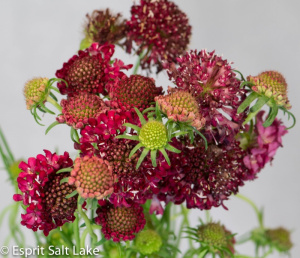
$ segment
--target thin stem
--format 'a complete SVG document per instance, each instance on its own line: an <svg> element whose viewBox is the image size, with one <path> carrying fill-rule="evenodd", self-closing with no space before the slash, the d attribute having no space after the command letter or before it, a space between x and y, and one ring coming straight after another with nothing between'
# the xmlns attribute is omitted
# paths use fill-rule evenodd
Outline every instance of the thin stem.
<svg viewBox="0 0 300 258"><path fill-rule="evenodd" d="M83 212L82 207L79 203L80 197L79 195L78 199L78 203L77 208L80 215L84 220L86 225L86 229L87 231L90 235L92 239L92 248L94 248L94 247L97 242L97 236L94 232L91 224L89 219L85 213ZM83 245L85 242L85 237L82 236L81 241L83 241Z"/></svg>
<svg viewBox="0 0 300 258"><path fill-rule="evenodd" d="M141 52L139 56L138 57L138 58L134 67L133 74L133 75L137 74L138 69L140 66L140 62L142 58L143 54L143 52Z"/></svg>
<svg viewBox="0 0 300 258"><path fill-rule="evenodd" d="M248 198L240 194L238 194L235 196L243 200L252 206L252 207L255 211L256 215L257 215L260 227L260 228L264 229L262 218L262 215L255 203Z"/></svg>
<svg viewBox="0 0 300 258"><path fill-rule="evenodd" d="M73 223L73 228L74 234L76 245L76 252L78 253L80 249L80 242L79 227L79 214L75 212L75 221Z"/></svg>
<svg viewBox="0 0 300 258"><path fill-rule="evenodd" d="M46 100L47 100L47 102L51 103L53 106L57 108L60 113L62 112L62 108L52 97L48 96Z"/></svg>

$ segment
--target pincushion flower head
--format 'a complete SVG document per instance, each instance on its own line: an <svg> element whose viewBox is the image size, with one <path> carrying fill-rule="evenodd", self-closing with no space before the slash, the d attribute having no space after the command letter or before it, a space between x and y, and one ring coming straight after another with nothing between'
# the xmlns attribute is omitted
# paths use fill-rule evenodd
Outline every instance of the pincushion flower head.
<svg viewBox="0 0 300 258"><path fill-rule="evenodd" d="M138 169L142 162L149 152L151 153L151 158L152 164L155 168L157 166L156 159L158 150L162 153L169 165L170 165L170 160L166 151L167 150L171 152L180 153L180 150L177 149L169 144L172 137L177 136L172 134L172 132L163 124L161 116L159 112L156 112L156 119L149 119L147 122L141 112L136 108L135 109L136 111L141 123L141 127L130 123L126 123L122 125L134 129L137 133L137 135L125 135L127 134L117 136L116 138L122 138L137 141L139 142L132 150L130 153L129 158L141 148L144 147L144 148L137 163L136 168Z"/></svg>
<svg viewBox="0 0 300 258"><path fill-rule="evenodd" d="M235 242L235 240L231 232L227 230L224 226L219 223L209 222L210 223L200 225L197 229L191 228L188 229L189 237L195 238L201 245L197 252L202 252L206 254L210 253L216 255L214 254L218 254L222 257L232 257L234 250L233 246Z"/></svg>
<svg viewBox="0 0 300 258"><path fill-rule="evenodd" d="M150 255L159 251L162 245L162 241L161 237L155 230L151 229L147 229L138 233L135 242L136 247L139 251L141 253L144 255Z"/></svg>
<svg viewBox="0 0 300 258"><path fill-rule="evenodd" d="M159 96L154 99L158 104L159 107L163 113L165 113L168 118L169 119L190 124L199 130L205 125L205 118L202 117L199 109L199 105L195 98L192 94L187 91L183 90L173 89L169 87L168 92L169 94L165 96Z"/></svg>
<svg viewBox="0 0 300 258"><path fill-rule="evenodd" d="M105 10L94 10L91 15L87 14L86 16L88 20L84 31L85 35L85 39L81 43L81 49L89 47L92 42L96 42L101 45L107 42L110 44L119 44L122 39L126 37L127 30L126 21L122 17L121 13L113 14L108 8Z"/></svg>
<svg viewBox="0 0 300 258"><path fill-rule="evenodd" d="M113 192L113 188L114 178L112 172L112 168L108 162L102 159L95 156L91 157L87 156L76 158L74 164L74 168L71 172L71 174L68 181L70 185L75 185L78 193L84 198L92 198L101 199L105 197Z"/></svg>
<svg viewBox="0 0 300 258"><path fill-rule="evenodd" d="M205 131L210 138L215 138L216 141L221 143L226 139L230 140L239 131L245 113L237 114L237 109L245 97L245 90L240 88L240 83L228 62L213 52L208 52L204 49L199 52L195 50L187 53L181 57L177 57L178 67L173 63L165 63L164 67L168 71L169 79L173 81L179 89L185 90L191 92L199 104L199 108L202 116L206 119Z"/></svg>
<svg viewBox="0 0 300 258"><path fill-rule="evenodd" d="M248 76L244 84L250 87L251 93L247 98L241 105L238 110L238 112L242 112L257 98L257 102L251 108L247 118L244 123L245 124L255 117L262 107L266 104L269 106L270 110L268 117L263 125L267 127L271 125L276 117L279 109L281 109L286 113L293 117L294 123L290 128L294 126L295 122L295 118L292 113L288 111L291 107L290 103L287 96L287 84L285 79L282 74L276 71L265 71L256 76Z"/></svg>
<svg viewBox="0 0 300 258"><path fill-rule="evenodd" d="M84 125L88 124L88 120L91 118L97 118L100 114L104 112L108 109L104 103L104 102L99 96L85 92L80 92L68 98L61 101L62 111L62 115L58 116L57 121L61 123L67 122L65 123L71 126L75 129L81 129Z"/></svg>
<svg viewBox="0 0 300 258"><path fill-rule="evenodd" d="M58 83L58 87L61 93L71 95L80 91L84 91L90 93L100 93L107 94L105 87L110 81L115 80L124 74L119 70L123 69L127 69L131 68L131 65L125 66L121 60L115 60L113 65L110 64L112 55L114 54L114 45L107 44L101 45L94 43L91 46L83 51L82 50L78 51L78 54L73 56L67 63L64 63L62 68L56 72L56 76L66 81Z"/></svg>
<svg viewBox="0 0 300 258"><path fill-rule="evenodd" d="M107 202L97 209L97 215L98 215L95 219L96 223L102 226L101 230L104 235L106 239L111 239L115 242L131 240L135 238L135 233L137 233L144 228L146 222L144 216L143 212L143 208L139 205L135 204L130 207L115 207Z"/></svg>
<svg viewBox="0 0 300 258"><path fill-rule="evenodd" d="M61 169L70 167L74 164L66 152L62 155L58 155L49 151L45 150L45 155L40 154L35 158L29 158L27 163L21 162L19 166L22 171L19 175L17 180L19 189L23 194L15 194L13 198L16 201L22 201L26 207L26 213L21 215L22 219L21 224L34 231L43 230L44 234L47 236L51 230L61 226L65 223L74 221L75 218L74 213L77 206L77 196L66 198L76 189L65 182L62 182L70 173L63 173L57 174L56 172Z"/></svg>
<svg viewBox="0 0 300 258"><path fill-rule="evenodd" d="M191 34L191 27L189 24L186 14L181 11L176 4L167 0L141 0L139 5L134 5L131 9L131 19L127 22L128 28L128 32L129 46L128 51L131 52L131 45L133 40L138 47L137 54L141 54L141 67L144 69L150 69L152 65L156 65L158 73L162 68L162 61L176 62L176 57L181 56L187 48Z"/></svg>
<svg viewBox="0 0 300 258"><path fill-rule="evenodd" d="M266 232L267 239L271 242L271 245L275 247L279 252L287 252L291 249L293 245L291 241L291 232L286 229L282 227L278 227L280 228L271 229L267 229Z"/></svg>
<svg viewBox="0 0 300 258"><path fill-rule="evenodd" d="M150 106L150 103L154 102L154 98L162 93L162 87L156 87L154 79L146 77L139 75L132 75L129 77L124 77L111 89L110 94L111 99L110 104L114 107L118 107L124 110L128 110L134 107L138 108L138 109L142 110Z"/></svg>

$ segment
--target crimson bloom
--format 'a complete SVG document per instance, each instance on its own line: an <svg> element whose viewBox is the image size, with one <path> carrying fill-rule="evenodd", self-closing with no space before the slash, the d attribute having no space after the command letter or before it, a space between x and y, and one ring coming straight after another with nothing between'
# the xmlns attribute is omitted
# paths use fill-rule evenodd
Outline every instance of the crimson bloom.
<svg viewBox="0 0 300 258"><path fill-rule="evenodd" d="M15 201L22 201L25 206L27 206L25 214L21 214L22 219L21 224L34 231L43 230L46 237L51 230L61 226L65 223L74 221L75 217L74 215L77 205L77 197L66 198L66 196L74 191L75 187L71 186L67 183L60 184L61 180L69 176L69 173L64 173L56 174L57 171L63 168L71 167L73 163L66 151L63 155L58 155L47 150L44 150L45 155L40 154L35 158L32 157L28 159L28 163L22 162L20 163L19 168L23 170L19 175L17 180L19 189L21 190L22 194L15 194L13 197Z"/></svg>

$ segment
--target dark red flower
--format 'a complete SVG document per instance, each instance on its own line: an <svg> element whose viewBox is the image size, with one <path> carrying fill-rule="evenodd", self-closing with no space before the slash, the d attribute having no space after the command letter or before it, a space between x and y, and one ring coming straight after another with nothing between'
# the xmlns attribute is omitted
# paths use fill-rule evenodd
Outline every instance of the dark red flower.
<svg viewBox="0 0 300 258"><path fill-rule="evenodd" d="M26 213L21 215L22 219L21 224L34 231L43 230L44 234L47 236L51 230L63 225L64 223L74 221L75 217L74 215L77 205L77 197L65 198L68 194L73 192L76 188L66 183L60 184L61 180L69 176L69 173L64 173L56 174L57 171L63 168L71 167L73 163L66 151L63 155L58 155L47 150L44 150L45 156L40 154L35 158L29 158L27 163L21 162L19 166L22 171L19 175L17 180L19 189L21 190L22 194L15 194L13 198L16 201L23 201L24 206L27 206Z"/></svg>
<svg viewBox="0 0 300 258"><path fill-rule="evenodd" d="M101 230L107 240L111 239L116 242L131 240L135 238L135 233L137 233L144 228L146 222L144 216L142 207L136 204L129 207L115 207L112 205L107 203L99 208L98 207L97 214L98 215L95 219L96 223L102 226L102 230Z"/></svg>
<svg viewBox="0 0 300 258"><path fill-rule="evenodd" d="M59 82L58 85L61 94L65 94L72 95L77 92L82 91L90 93L102 93L107 94L105 87L108 82L115 80L124 74L119 70L124 69L128 69L132 67L132 65L125 66L120 60L115 60L114 65L110 64L112 56L114 52L114 45L105 44L100 46L98 43L93 43L89 48L82 51L80 50L77 55L75 55L66 63L64 63L62 68L56 72L56 77L66 81L68 85L63 82Z"/></svg>
<svg viewBox="0 0 300 258"><path fill-rule="evenodd" d="M134 41L138 47L137 53L142 54L141 65L143 69L150 69L153 64L157 67L157 72L162 71L162 61L176 62L176 57L182 55L187 48L191 34L191 27L188 22L186 14L181 11L176 4L170 1L166 0L155 1L151 0L141 0L139 5L134 5L131 9L131 19L127 22L128 28L128 43L127 41L128 52L131 52L132 41Z"/></svg>
<svg viewBox="0 0 300 258"><path fill-rule="evenodd" d="M199 52L195 50L186 53L185 55L177 59L179 65L178 69L174 63L164 65L168 72L169 77L179 88L190 91L196 98L199 104L199 109L201 114L206 120L206 124L205 129L208 140L214 139L217 143L221 143L225 141L231 141L235 135L239 132L242 123L245 117L245 113L237 114L237 109L245 98L245 90L240 88L240 83L228 62L213 52L206 52L206 49Z"/></svg>

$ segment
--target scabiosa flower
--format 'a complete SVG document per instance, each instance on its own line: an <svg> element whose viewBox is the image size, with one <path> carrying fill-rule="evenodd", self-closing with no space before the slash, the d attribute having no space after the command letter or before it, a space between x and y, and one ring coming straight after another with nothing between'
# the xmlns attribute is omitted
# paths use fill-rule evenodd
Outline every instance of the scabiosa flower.
<svg viewBox="0 0 300 258"><path fill-rule="evenodd" d="M61 101L62 111L62 115L56 118L58 122L62 123L66 122L70 126L71 126L75 129L81 129L84 125L88 124L88 120L91 118L96 118L103 112L108 109L104 103L104 102L99 96L85 92L80 92L68 98Z"/></svg>
<svg viewBox="0 0 300 258"><path fill-rule="evenodd" d="M226 250L229 250L233 255L234 251L234 250L233 246L235 242L235 241L231 232L227 230L224 226L219 223L210 222L210 223L199 226L196 232L198 232L194 235L197 236L198 240L201 244L201 247L207 246L208 250L210 253L219 254L231 254Z"/></svg>
<svg viewBox="0 0 300 258"><path fill-rule="evenodd" d="M182 150L187 160L186 164L183 168L183 172L173 179L175 181L170 186L170 191L175 195L174 199L182 201L182 197L186 199L187 208L211 209L211 207L217 207L221 205L226 208L223 203L231 194L235 194L238 192L238 188L244 184L243 181L247 177L248 173L247 169L243 163L243 158L246 154L239 146L239 142L235 141L227 145L209 145L207 151L201 141L197 140L194 147L186 147Z"/></svg>
<svg viewBox="0 0 300 258"><path fill-rule="evenodd" d="M256 123L254 128L251 132L249 126L246 126L246 130L238 135L238 139L241 143L241 147L246 151L246 155L243 159L244 164L249 170L251 179L267 164L265 163L271 162L278 148L282 146L282 137L288 132L285 127L280 120L276 119L273 122L268 128L263 126L264 121L265 121L263 117L265 112L260 110L256 117Z"/></svg>
<svg viewBox="0 0 300 258"><path fill-rule="evenodd" d="M99 115L97 119L92 118L88 120L88 125L85 126L81 131L80 145L75 145L76 149L80 149L84 154L93 155L100 147L104 142L114 139L116 135L118 135L126 131L126 126L122 125L127 122L133 122L133 115L130 111L112 110L108 110L103 113ZM99 146L96 150L92 144L94 143Z"/></svg>
<svg viewBox="0 0 300 258"><path fill-rule="evenodd" d="M125 77L113 88L110 92L110 99L111 97L110 105L113 107L118 107L123 109L128 110L135 107L141 110L149 107L151 102L154 102L155 97L162 94L162 87L156 87L154 79L146 77L139 75L132 75L129 77Z"/></svg>
<svg viewBox="0 0 300 258"><path fill-rule="evenodd" d="M33 106L33 105L38 103L42 101L43 102L45 102L48 94L50 94L46 92L46 89L49 79L47 78L38 77L30 80L25 84L24 89L24 95L27 109L31 109Z"/></svg>
<svg viewBox="0 0 300 258"><path fill-rule="evenodd" d="M168 71L169 78L176 84L178 88L189 91L196 97L200 111L206 120L207 139L214 137L216 141L222 143L226 138L229 142L239 131L245 113L237 114L237 109L245 97L245 90L240 88L240 83L227 60L222 59L222 57L218 56L214 52L206 52L206 49L199 52L195 50L186 53L185 55L177 59L179 66L177 69L174 63L168 64L166 62L165 67Z"/></svg>
<svg viewBox="0 0 300 258"><path fill-rule="evenodd" d="M129 42L129 46L128 51L131 52L131 42L134 41L138 47L137 53L143 55L141 62L141 68L150 70L151 65L157 65L157 72L162 71L162 61L166 60L170 62L176 62L176 57L177 57L184 53L189 43L191 32L191 26L189 25L187 16L179 9L177 5L170 1L166 0L141 0L139 5L134 5L131 9L131 18L127 23L129 30L128 34Z"/></svg>
<svg viewBox="0 0 300 258"><path fill-rule="evenodd" d="M144 228L146 222L144 216L142 207L136 204L129 207L115 207L112 205L107 203L107 204L97 209L97 215L98 215L95 219L96 223L102 226L102 232L107 240L111 239L115 242L131 240L135 238L135 233L137 233Z"/></svg>
<svg viewBox="0 0 300 258"><path fill-rule="evenodd" d="M241 105L238 110L238 112L243 112L256 98L257 100L255 105L250 108L250 112L244 122L244 124L248 123L256 115L266 103L270 107L270 111L268 116L266 120L263 125L266 127L270 126L276 118L279 108L293 117L294 123L290 128L295 125L295 118L293 114L287 110L291 108L287 95L287 84L283 75L278 72L274 71L267 71L263 72L256 76L248 76L246 84L249 86L252 92L249 95Z"/></svg>
<svg viewBox="0 0 300 258"><path fill-rule="evenodd" d="M190 124L199 130L201 128L205 125L205 118L202 117L199 110L199 105L193 95L187 91L183 90L173 89L169 86L168 92L169 94L165 96L159 96L155 97L155 100L158 104L160 109L166 114L169 119Z"/></svg>
<svg viewBox="0 0 300 258"><path fill-rule="evenodd" d="M97 43L93 43L88 49L78 51L78 54L73 56L67 63L64 63L62 68L56 72L56 76L66 81L68 83L62 82L58 83L58 87L61 93L71 95L79 91L83 91L91 93L106 93L105 85L112 80L115 80L124 74L119 70L124 69L128 69L132 67L131 65L125 66L121 60L115 60L114 65L110 65L111 58L114 52L114 45L104 44L106 45L100 45Z"/></svg>
<svg viewBox="0 0 300 258"><path fill-rule="evenodd" d="M66 196L74 191L75 187L71 186L66 183L60 183L62 179L68 177L69 173L56 174L57 171L63 168L71 167L73 163L66 151L63 155L52 154L50 151L44 150L46 156L40 154L35 158L29 158L27 163L21 162L19 166L22 171L19 175L17 180L19 189L21 190L22 194L15 194L13 198L16 201L23 201L24 206L27 206L26 213L21 215L22 219L21 224L34 231L43 230L46 237L51 230L63 225L64 223L74 221L75 217L74 215L77 205L77 195L67 199Z"/></svg>
<svg viewBox="0 0 300 258"><path fill-rule="evenodd" d="M113 188L114 178L112 172L112 168L108 162L102 159L95 156L91 157L87 156L75 158L74 167L69 178L69 184L77 187L76 189L80 195L84 198L92 198L101 199L107 196L113 192Z"/></svg>
<svg viewBox="0 0 300 258"><path fill-rule="evenodd" d="M280 227L279 228L271 229L267 229L266 232L267 239L270 240L273 246L280 252L285 252L289 251L292 247L293 245L291 241L290 232L284 228Z"/></svg>
<svg viewBox="0 0 300 258"><path fill-rule="evenodd" d="M135 244L136 247L141 254L146 255L150 255L154 253L159 251L162 245L162 240L160 235L155 231L151 229L147 229L138 233L136 237Z"/></svg>
<svg viewBox="0 0 300 258"><path fill-rule="evenodd" d="M111 13L109 9L104 10L97 10L93 11L91 15L87 14L86 16L88 20L84 31L86 36L85 41L97 42L101 45L107 42L111 44L116 44L126 36L127 30L126 21L122 19L122 15L119 13L115 14L115 15Z"/></svg>

